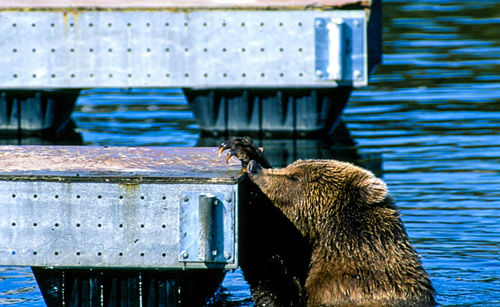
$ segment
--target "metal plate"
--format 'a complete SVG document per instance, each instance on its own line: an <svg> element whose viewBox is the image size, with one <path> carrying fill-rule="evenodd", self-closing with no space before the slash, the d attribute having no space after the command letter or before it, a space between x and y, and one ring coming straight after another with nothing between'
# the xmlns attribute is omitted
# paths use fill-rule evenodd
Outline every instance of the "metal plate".
<svg viewBox="0 0 500 307"><path fill-rule="evenodd" d="M365 68L367 55L365 28L365 11L330 11L312 10L296 11L292 10L280 11L249 10L145 11L122 10L118 11L92 11L88 10L60 11L0 11L0 67L0 88L71 88L94 87L187 87L191 88L238 87L330 87L342 84L360 86L367 85L367 70L354 68L360 60ZM338 80L323 80L315 76L315 18L338 18L346 20L350 30L345 34L352 43L352 51L343 63L353 63L344 67L342 77ZM350 20L361 20L359 28L351 26ZM354 70L358 71L353 79Z"/></svg>
<svg viewBox="0 0 500 307"><path fill-rule="evenodd" d="M231 192L221 193L200 193L199 191L185 190L180 194L180 228L179 261L192 262L205 262L234 263L235 259L235 239L234 208L235 194ZM205 201L201 200L205 197Z"/></svg>
<svg viewBox="0 0 500 307"><path fill-rule="evenodd" d="M0 265L78 267L198 268L215 267L229 269L238 267L235 258L216 257L213 261L203 261L189 262L179 258L179 251L184 249L180 244L180 228L187 237L194 236L193 242L198 239L199 233L186 231L189 227L183 224L191 222L182 216L198 216L198 206L188 206L179 200L185 191L198 194L229 195L237 195L237 185L209 184L133 184L71 182L44 182L0 181L0 237ZM222 247L221 256L226 251L233 254L236 249L236 210L235 199L230 202L222 200L220 214L214 221L218 224L213 227L219 231L217 246Z"/></svg>
<svg viewBox="0 0 500 307"><path fill-rule="evenodd" d="M367 74L367 58L363 56L365 48L366 35L365 30L366 29L365 20L361 18L317 18L315 21L315 41L316 45L315 52L316 57L315 66L315 71L316 77L320 80L339 80L350 80L353 82L363 82Z"/></svg>

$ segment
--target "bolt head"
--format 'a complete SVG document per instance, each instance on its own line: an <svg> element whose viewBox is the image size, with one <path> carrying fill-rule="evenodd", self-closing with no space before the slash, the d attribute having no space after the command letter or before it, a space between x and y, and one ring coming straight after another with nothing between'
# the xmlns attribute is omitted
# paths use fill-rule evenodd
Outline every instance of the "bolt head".
<svg viewBox="0 0 500 307"><path fill-rule="evenodd" d="M315 22L315 26L318 28L323 27L323 23L324 24L322 19L316 19Z"/></svg>
<svg viewBox="0 0 500 307"><path fill-rule="evenodd" d="M231 202L232 201L232 197L230 195L226 195L225 197L225 201L227 202Z"/></svg>
<svg viewBox="0 0 500 307"><path fill-rule="evenodd" d="M322 78L324 75L323 71L319 70L316 70L315 74L317 78Z"/></svg>
<svg viewBox="0 0 500 307"><path fill-rule="evenodd" d="M218 255L218 251L217 250L213 250L212 252L212 256L216 257Z"/></svg>
<svg viewBox="0 0 500 307"><path fill-rule="evenodd" d="M189 253L185 250L181 252L181 255L183 259L185 259L189 258Z"/></svg>
<svg viewBox="0 0 500 307"><path fill-rule="evenodd" d="M354 78L356 78L356 79L361 77L361 72L359 70L355 70L353 73Z"/></svg>
<svg viewBox="0 0 500 307"><path fill-rule="evenodd" d="M183 197L182 198L184 202L188 202L189 200L189 196L187 195L183 195Z"/></svg>
<svg viewBox="0 0 500 307"><path fill-rule="evenodd" d="M224 253L224 257L226 260L230 260L232 256L230 252L226 251Z"/></svg>

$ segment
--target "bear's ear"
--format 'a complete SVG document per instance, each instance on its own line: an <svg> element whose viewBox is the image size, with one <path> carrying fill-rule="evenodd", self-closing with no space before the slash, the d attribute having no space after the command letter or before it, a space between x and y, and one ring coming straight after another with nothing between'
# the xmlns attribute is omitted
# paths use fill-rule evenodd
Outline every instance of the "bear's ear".
<svg viewBox="0 0 500 307"><path fill-rule="evenodd" d="M387 186L384 181L372 175L364 178L360 183L360 190L361 196L365 199L368 204L373 203L377 203L382 201L389 195Z"/></svg>

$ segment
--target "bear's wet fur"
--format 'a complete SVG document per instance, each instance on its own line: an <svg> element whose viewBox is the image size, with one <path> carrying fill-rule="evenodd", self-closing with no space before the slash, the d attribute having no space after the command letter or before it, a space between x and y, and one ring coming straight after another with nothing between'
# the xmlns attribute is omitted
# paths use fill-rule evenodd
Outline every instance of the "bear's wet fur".
<svg viewBox="0 0 500 307"><path fill-rule="evenodd" d="M241 151L258 150L256 146L248 146L249 138L233 138L220 146L229 150L229 155L239 157L246 167L249 181L254 184L248 196L247 205L243 207L240 244L241 267L251 288L254 301L259 306L352 306L358 305L435 306L434 290L414 248L410 242L403 224L385 183L369 171L349 163L332 160L299 160L281 169L262 168L261 164L269 164L266 160L261 163L255 160L243 161L250 156L265 159L262 153L241 155ZM238 146L242 139L246 144L245 148Z"/></svg>

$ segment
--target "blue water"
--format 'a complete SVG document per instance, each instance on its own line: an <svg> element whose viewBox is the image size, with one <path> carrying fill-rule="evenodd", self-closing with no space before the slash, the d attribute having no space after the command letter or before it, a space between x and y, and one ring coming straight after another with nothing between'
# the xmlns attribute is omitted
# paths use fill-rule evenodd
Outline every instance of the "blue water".
<svg viewBox="0 0 500 307"><path fill-rule="evenodd" d="M356 144L355 149L360 155L375 157L381 164L381 172L401 210L406 227L438 292L437 301L444 306L500 306L500 1L472 1L423 0L419 1L384 1L384 50L383 65L377 68L368 88L354 90L343 117ZM199 130L182 94L178 89L133 90L83 90L73 117L86 144L143 146L148 145L195 146L199 140ZM0 304L43 306L43 301L29 268L0 268ZM250 293L240 271L228 273L224 282L221 296L227 306L251 306Z"/></svg>

